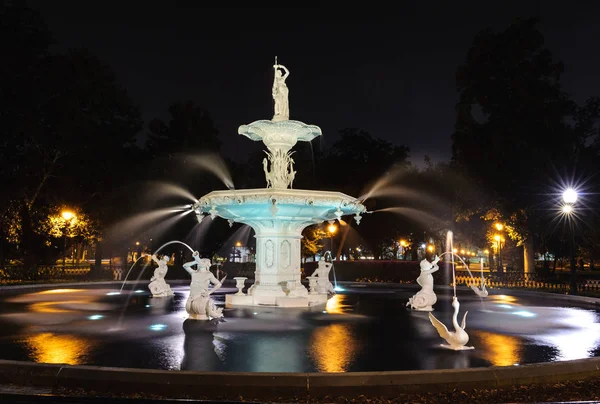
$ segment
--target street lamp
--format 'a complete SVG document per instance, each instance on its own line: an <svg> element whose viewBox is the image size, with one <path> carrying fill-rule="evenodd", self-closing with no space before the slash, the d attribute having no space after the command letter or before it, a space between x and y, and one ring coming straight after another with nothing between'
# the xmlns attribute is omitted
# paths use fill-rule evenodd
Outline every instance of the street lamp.
<svg viewBox="0 0 600 404"><path fill-rule="evenodd" d="M569 221L570 230L569 239L571 280L570 281L570 293L574 295L577 293L576 272L576 265L574 241L574 234L573 223ZM562 196L564 203L561 209L563 213L567 216L567 219L571 219L570 215L574 214L574 205L578 198L578 193L572 188L568 188L563 192Z"/></svg>
<svg viewBox="0 0 600 404"><path fill-rule="evenodd" d="M63 271L65 270L66 264L66 258L67 236L67 231L68 227L70 227L73 220L76 217L74 213L68 210L65 210L60 213L62 217L65 221L65 223L63 231L64 238L63 255Z"/></svg>
<svg viewBox="0 0 600 404"><path fill-rule="evenodd" d="M503 273L502 256L502 245L501 240L502 242L502 237L498 234L494 235L494 239L497 243L498 247L498 265L497 269L499 273Z"/></svg>
<svg viewBox="0 0 600 404"><path fill-rule="evenodd" d="M405 253L405 249L407 245L407 243L404 239L400 240L401 251L402 259L405 260L406 260Z"/></svg>
<svg viewBox="0 0 600 404"><path fill-rule="evenodd" d="M333 236L337 230L337 226L332 223L328 226L329 237L330 239L330 249L332 253L333 251ZM333 256L332 259L333 261Z"/></svg>

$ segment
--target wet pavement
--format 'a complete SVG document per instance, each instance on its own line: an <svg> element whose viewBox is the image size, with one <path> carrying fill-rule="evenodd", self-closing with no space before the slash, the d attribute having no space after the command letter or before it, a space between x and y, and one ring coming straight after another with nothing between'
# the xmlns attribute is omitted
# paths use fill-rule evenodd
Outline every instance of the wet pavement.
<svg viewBox="0 0 600 404"><path fill-rule="evenodd" d="M600 355L600 313L596 307L553 299L553 295L543 297L491 294L486 298L479 298L469 289L459 289L460 310L459 322L467 309L467 331L474 350L455 352L441 348L442 340L424 312L411 311L405 305L416 289L349 284L325 305L308 309L284 309L273 307L226 308L224 321L189 321L184 308L189 286L174 286L175 296L168 298L152 298L145 286L129 290L129 286L119 295L119 286L88 288L81 286L57 287L43 291L0 294L0 359L79 365L178 370L257 372L330 372L453 369L489 366L518 366L524 364L587 358ZM440 292L433 314L451 329L452 290ZM224 304L224 293L234 293L236 288L223 288L214 296L220 306Z"/></svg>

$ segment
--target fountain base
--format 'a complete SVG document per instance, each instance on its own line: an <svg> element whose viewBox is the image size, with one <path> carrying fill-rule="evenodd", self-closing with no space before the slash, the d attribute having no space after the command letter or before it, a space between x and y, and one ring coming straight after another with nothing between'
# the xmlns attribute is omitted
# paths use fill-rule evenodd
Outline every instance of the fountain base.
<svg viewBox="0 0 600 404"><path fill-rule="evenodd" d="M465 350L471 350L476 349L472 346L453 346L445 344L440 344L440 347L446 349L458 351Z"/></svg>
<svg viewBox="0 0 600 404"><path fill-rule="evenodd" d="M271 306L292 308L293 307L298 308L315 306L327 303L328 295L326 294L309 294L306 296L277 296L261 294L259 289L257 292L256 289L252 295L242 295L230 294L226 295L226 307L241 306Z"/></svg>

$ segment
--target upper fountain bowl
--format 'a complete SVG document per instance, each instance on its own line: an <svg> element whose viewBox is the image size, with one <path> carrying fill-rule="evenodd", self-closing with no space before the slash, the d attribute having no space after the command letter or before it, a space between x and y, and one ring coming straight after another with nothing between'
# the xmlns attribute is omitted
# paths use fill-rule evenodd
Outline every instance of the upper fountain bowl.
<svg viewBox="0 0 600 404"><path fill-rule="evenodd" d="M335 220L347 215L355 215L355 220L360 223L360 217L366 210L365 206L355 198L339 192L310 190L265 188L257 189L214 191L202 197L193 207L197 214L208 213L213 217L217 216L236 222L246 223L264 220L282 220L288 222L301 222L307 225L313 223L320 223L326 220Z"/></svg>
<svg viewBox="0 0 600 404"><path fill-rule="evenodd" d="M238 133L247 137L254 141L261 141L270 149L280 149L287 151L293 147L298 141L310 141L323 133L318 126L306 124L302 122L294 120L277 121L265 120L260 120L246 125L241 125L238 130Z"/></svg>

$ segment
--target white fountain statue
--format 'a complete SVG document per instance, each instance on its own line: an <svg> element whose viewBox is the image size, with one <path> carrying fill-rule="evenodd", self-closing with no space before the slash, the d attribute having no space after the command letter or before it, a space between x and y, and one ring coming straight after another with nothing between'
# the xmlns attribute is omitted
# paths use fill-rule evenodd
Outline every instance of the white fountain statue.
<svg viewBox="0 0 600 404"><path fill-rule="evenodd" d="M339 192L291 189L296 174L291 149L299 141L309 142L322 134L320 127L289 119L288 89L285 81L289 75L289 70L275 61L275 75L273 90L275 112L272 120L261 120L239 127L238 132L254 141L262 141L268 149L263 164L266 180L266 188L238 190L214 191L202 197L192 206L199 220L203 220L205 213L213 218L220 217L229 221L247 224L254 229L256 240L256 262L255 281L245 294L226 294L226 305L233 306L273 305L283 307L306 307L327 302L328 293L310 293L301 282L301 241L303 229L311 225L333 220L339 220L345 215L353 215L358 224L366 210L363 204L355 198Z"/></svg>
<svg viewBox="0 0 600 404"><path fill-rule="evenodd" d="M437 264L441 257L435 256L432 262L424 258L420 263L420 268L421 272L416 282L422 287L414 296L410 298L406 306L410 306L413 309L420 311L433 311L433 304L437 302L437 297L433 289L434 282L432 274L440 269Z"/></svg>
<svg viewBox="0 0 600 404"><path fill-rule="evenodd" d="M332 283L330 282L329 278L329 274L332 268L333 263L327 262L323 259L319 260L319 261L316 269L311 276L316 278L316 286L318 293L327 293L334 294L336 293Z"/></svg>
<svg viewBox="0 0 600 404"><path fill-rule="evenodd" d="M469 342L469 337L465 330L466 326L466 318L468 311L464 314L461 325L459 325L457 319L460 305L456 296L453 297L452 305L454 308L454 312L452 317L452 321L455 331L449 331L446 326L435 317L432 313L428 313L432 325L437 329L438 333L448 344L440 344L441 347L453 350L469 350L475 348L471 346L464 346Z"/></svg>
<svg viewBox="0 0 600 404"><path fill-rule="evenodd" d="M155 297L161 297L172 296L174 293L171 288L169 284L166 283L165 279L168 269L168 263L171 258L167 255L163 255L160 260L154 253L151 257L153 261L157 263L158 267L156 268L148 286L154 298Z"/></svg>
<svg viewBox="0 0 600 404"><path fill-rule="evenodd" d="M190 293L185 306L190 319L202 320L206 320L223 317L222 308L218 308L210 297L210 295L220 288L225 278L220 281L211 273L209 269L211 265L210 259L200 258L197 250L192 255L194 260L183 264L184 269L191 275ZM214 285L212 290L208 291L211 283ZM196 264L196 269L191 268Z"/></svg>

